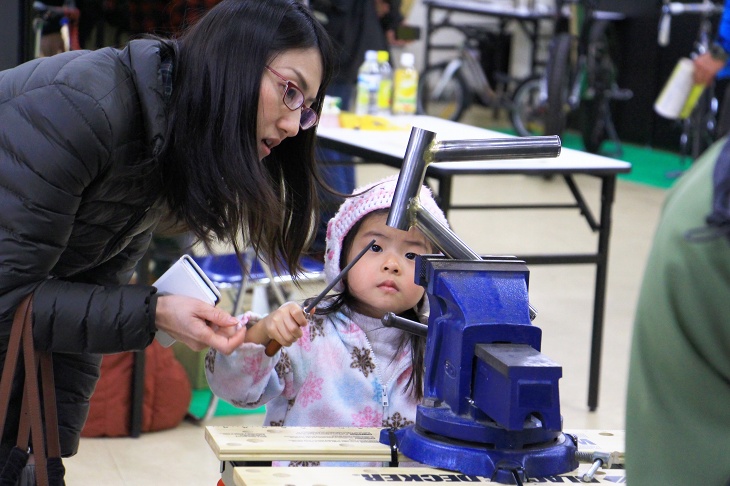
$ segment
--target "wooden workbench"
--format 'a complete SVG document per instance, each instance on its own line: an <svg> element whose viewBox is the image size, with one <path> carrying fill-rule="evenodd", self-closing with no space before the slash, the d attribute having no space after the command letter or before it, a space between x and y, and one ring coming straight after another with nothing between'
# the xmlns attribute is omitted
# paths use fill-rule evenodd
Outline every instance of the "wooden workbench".
<svg viewBox="0 0 730 486"><path fill-rule="evenodd" d="M381 428L270 427L224 426L207 426L205 432L206 440L220 461L223 482L227 485L250 486L282 486L287 485L336 486L398 481L429 482L489 482L488 479L433 468L349 467L279 468L252 466L257 463L273 461L301 461L382 462L386 465L391 459L390 447L379 442ZM574 430L565 432L578 436L578 451L591 453L595 451L618 452L617 464L623 464L624 454L624 432L615 430ZM594 483L625 483L624 471L620 469L598 470ZM578 478L589 468L590 464L581 464L577 470L561 475L567 483L580 482ZM562 480L553 478L539 478L538 482L553 482ZM409 461L404 456L399 455L399 461Z"/></svg>
<svg viewBox="0 0 730 486"><path fill-rule="evenodd" d="M351 486L398 482L417 482L430 483L437 482L460 483L491 483L488 478L477 476L469 476L448 471L431 468L388 468L342 467L288 468L246 467L236 467L234 471L234 486ZM566 483L571 484L586 484L581 481L582 474L591 466L582 463L580 468L575 472L547 478L538 478L522 484ZM598 470L590 484L608 484L625 483L625 471L621 469L612 469L608 471Z"/></svg>

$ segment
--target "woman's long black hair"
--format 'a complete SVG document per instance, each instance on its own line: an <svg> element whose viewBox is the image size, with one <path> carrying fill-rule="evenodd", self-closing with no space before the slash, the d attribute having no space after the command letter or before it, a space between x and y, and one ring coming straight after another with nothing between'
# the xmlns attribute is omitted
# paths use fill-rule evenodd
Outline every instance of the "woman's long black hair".
<svg viewBox="0 0 730 486"><path fill-rule="evenodd" d="M317 217L316 183L320 180L314 160L315 129L300 131L297 136L286 139L261 162L258 157L257 116L261 79L266 65L278 54L291 49L315 48L320 52L323 65L323 77L313 109L320 114L326 89L332 74L331 46L328 35L305 5L297 0L224 0L209 11L174 43L174 81L169 113L170 120L165 149L161 157L165 184L164 197L177 219L201 241L210 244L217 240L232 244L238 253L241 249L237 237L267 258L274 268L297 272L299 256L308 242Z"/></svg>
<svg viewBox="0 0 730 486"><path fill-rule="evenodd" d="M406 391L410 390L411 396L419 402L423 397L423 383L425 371L424 357L425 357L426 338L415 334L403 332L401 338L397 344L397 349L392 359L396 358L410 341L411 347L411 356L412 372L406 385ZM343 282L345 289L326 303L316 309L316 315L326 315L336 313L344 307L355 310L357 309L357 302L348 289L346 278ZM347 264L347 257L353 245L354 238L364 221L369 217L379 214L386 214L390 209L377 209L367 214L357 221L344 237L340 257L340 268L344 268ZM415 309L408 309L397 316L419 322L419 317ZM428 298L424 294L423 299Z"/></svg>

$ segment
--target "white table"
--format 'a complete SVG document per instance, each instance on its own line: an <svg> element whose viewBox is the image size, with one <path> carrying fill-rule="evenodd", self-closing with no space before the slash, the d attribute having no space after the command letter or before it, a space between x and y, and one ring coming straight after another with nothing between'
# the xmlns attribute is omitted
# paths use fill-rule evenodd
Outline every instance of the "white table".
<svg viewBox="0 0 730 486"><path fill-rule="evenodd" d="M517 255L528 264L595 264L596 268L589 380L588 405L591 411L596 409L598 402L600 363L602 342L612 203L614 199L617 174L631 172L630 163L562 147L561 155L555 158L517 159L459 162L440 162L428 164L425 177L438 180L438 200L447 217L450 210L479 209L556 209L577 208L593 231L598 233L598 247L595 253L579 254L575 253L555 254ZM391 117L390 121L404 129L389 131L361 130L326 127L318 127L318 143L321 147L332 149L361 158L366 161L380 163L396 168L401 168L412 126L435 132L437 140L459 140L510 137L502 133L429 116L408 116ZM559 176L563 178L575 200L575 204L455 205L451 202L453 177L468 175L504 175L508 174ZM599 219L595 218L573 178L578 173L600 178L601 182L601 201Z"/></svg>

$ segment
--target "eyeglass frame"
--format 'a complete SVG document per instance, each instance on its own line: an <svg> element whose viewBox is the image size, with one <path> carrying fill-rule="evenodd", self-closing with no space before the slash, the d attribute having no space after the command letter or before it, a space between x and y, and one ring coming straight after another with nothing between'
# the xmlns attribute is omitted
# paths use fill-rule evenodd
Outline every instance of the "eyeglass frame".
<svg viewBox="0 0 730 486"><path fill-rule="evenodd" d="M292 81L287 79L282 75L266 64L265 68L282 80L285 84L285 88L283 94L282 101L287 108L292 111L301 110L301 112L299 124L301 129L306 130L312 128L318 124L319 118L316 112L312 108L305 106L306 98L302 90ZM301 95L301 103L299 106L292 108L286 101L288 89L293 89ZM310 113L314 117L314 121L310 126L304 127L302 124L302 118L305 113Z"/></svg>

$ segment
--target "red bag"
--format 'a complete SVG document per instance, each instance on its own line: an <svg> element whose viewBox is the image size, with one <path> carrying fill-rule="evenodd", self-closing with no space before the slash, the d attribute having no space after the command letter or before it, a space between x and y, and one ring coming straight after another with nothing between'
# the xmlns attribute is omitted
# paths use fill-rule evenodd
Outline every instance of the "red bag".
<svg viewBox="0 0 730 486"><path fill-rule="evenodd" d="M188 411L192 395L191 384L183 366L175 357L171 348L166 348L155 341L145 349L144 387L141 432L159 431L173 428L180 424ZM134 362L134 352L127 352L117 354L105 355L102 360L101 377L92 396L89 416L82 432L82 437L119 437L130 436L132 404L132 382Z"/></svg>

